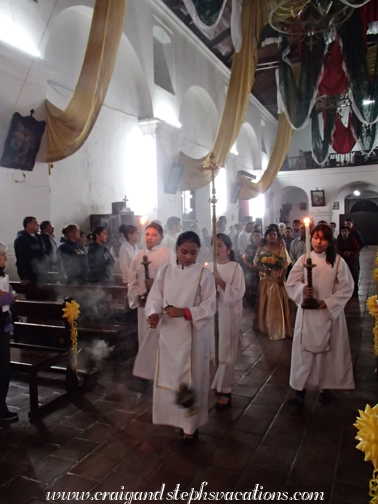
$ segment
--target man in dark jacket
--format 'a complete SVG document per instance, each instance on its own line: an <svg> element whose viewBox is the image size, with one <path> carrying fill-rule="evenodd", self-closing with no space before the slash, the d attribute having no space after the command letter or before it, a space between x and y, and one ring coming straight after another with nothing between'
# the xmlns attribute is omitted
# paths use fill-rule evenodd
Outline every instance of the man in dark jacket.
<svg viewBox="0 0 378 504"><path fill-rule="evenodd" d="M19 276L22 284L42 282L45 280L46 270L46 251L44 243L39 233L39 225L35 217L29 216L24 219L23 223L24 231L19 232L14 244L16 259L16 264Z"/></svg>
<svg viewBox="0 0 378 504"><path fill-rule="evenodd" d="M45 245L48 267L48 271L57 271L57 244L54 238L54 227L50 221L43 221L40 225L41 237Z"/></svg>

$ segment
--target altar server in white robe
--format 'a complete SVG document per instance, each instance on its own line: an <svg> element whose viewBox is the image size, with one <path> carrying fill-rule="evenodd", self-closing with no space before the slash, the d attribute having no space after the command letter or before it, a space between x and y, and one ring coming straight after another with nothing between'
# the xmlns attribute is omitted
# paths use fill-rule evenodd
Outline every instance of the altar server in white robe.
<svg viewBox="0 0 378 504"><path fill-rule="evenodd" d="M296 397L290 400L289 404L303 406L306 388L315 388L319 390L319 401L326 402L330 397L330 389L351 389L355 387L354 383L352 363L344 308L353 293L354 285L352 276L346 263L341 257L335 254L333 244L333 233L329 226L321 224L315 227L312 232L312 244L314 249L311 253L312 263L317 266L313 268L313 288L307 288L307 274L304 267L306 256L299 258L289 275L286 287L289 296L298 306L292 350L290 385L296 392ZM315 297L320 305L318 309L302 309L301 305L306 295Z"/></svg>
<svg viewBox="0 0 378 504"><path fill-rule="evenodd" d="M163 237L163 230L160 224L153 222L145 229L145 241L146 249L141 249L135 256L131 263L129 271L129 283L128 296L130 308L138 308L138 351L135 360L133 371L133 375L145 380L154 380L157 351L158 346L157 339L158 330L154 332L149 326L145 312L144 303L141 297L145 295L152 286L159 268L174 261L174 256L171 250L161 245ZM149 263L148 266L150 279L146 280L144 267L142 263L143 259L143 255L147 255Z"/></svg>
<svg viewBox="0 0 378 504"><path fill-rule="evenodd" d="M133 259L139 250L135 247L139 240L139 233L137 227L132 225L125 225L122 227L124 240L119 251L119 262L120 268L122 275L122 281L125 285L129 283L129 270Z"/></svg>
<svg viewBox="0 0 378 504"><path fill-rule="evenodd" d="M187 231L179 236L177 243L177 263L161 267L147 300L146 311L150 325L155 328L162 317L159 339L159 347L153 395L153 423L175 426L183 429L183 446L192 445L197 439L198 427L206 423L208 418L209 368L210 358L210 321L216 310L216 296L215 283L211 272L196 262L200 247L200 240L197 234L192 231ZM194 404L191 409L183 407L176 403L178 388L183 385L190 391L194 390Z"/></svg>
<svg viewBox="0 0 378 504"><path fill-rule="evenodd" d="M219 329L219 346L218 350L219 364L211 387L221 393L221 397L216 405L216 410L219 411L225 410L231 406L231 392L233 381L233 372L237 355L243 305L242 301L245 291L245 282L243 270L235 260L231 238L221 232L217 236L216 250L217 256L217 272L213 273L217 288L218 321ZM207 267L213 272L213 262Z"/></svg>

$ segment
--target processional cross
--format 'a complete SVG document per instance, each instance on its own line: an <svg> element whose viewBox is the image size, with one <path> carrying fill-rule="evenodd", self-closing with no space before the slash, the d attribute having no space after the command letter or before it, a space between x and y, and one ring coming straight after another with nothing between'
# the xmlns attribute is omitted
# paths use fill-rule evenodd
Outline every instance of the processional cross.
<svg viewBox="0 0 378 504"><path fill-rule="evenodd" d="M216 245L217 241L216 224L216 204L217 202L215 184L215 172L221 168L215 161L215 155L212 151L208 158L202 164L200 170L202 172L207 171L211 171L212 191L212 195L208 202L212 204L212 240L213 262L213 272L217 272L217 268ZM215 347L215 352L216 368L219 364L219 333L218 310L217 310L214 316L214 325Z"/></svg>

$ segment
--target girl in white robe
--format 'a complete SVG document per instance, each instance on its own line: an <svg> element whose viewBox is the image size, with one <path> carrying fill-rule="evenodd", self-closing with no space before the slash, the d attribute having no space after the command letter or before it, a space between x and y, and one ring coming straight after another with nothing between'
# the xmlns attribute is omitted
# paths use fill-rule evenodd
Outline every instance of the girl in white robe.
<svg viewBox="0 0 378 504"><path fill-rule="evenodd" d="M145 229L146 243L146 251L140 250L135 256L130 266L129 273L129 282L128 295L129 305L131 309L138 308L138 351L134 362L133 375L144 380L154 380L157 351L158 346L157 341L156 331L152 331L147 322L147 318L144 305L141 301L141 296L147 293L151 287L156 276L159 268L163 265L173 262L174 258L173 254L171 250L161 245L163 237L163 229L158 223L152 223ZM142 263L144 254L146 254L149 262L148 266L150 279L146 281L144 267ZM141 384L141 389L143 392L143 387Z"/></svg>
<svg viewBox="0 0 378 504"><path fill-rule="evenodd" d="M289 296L298 306L292 350L290 385L296 392L296 398L288 402L303 407L306 388L315 388L320 390L319 400L326 401L329 397L329 389L354 389L354 383L352 363L344 308L353 293L354 285L352 276L347 265L343 259L334 253L332 230L326 225L317 225L312 232L312 244L314 249L311 253L312 263L317 266L313 268L313 289L307 287L307 274L304 267L306 256L299 258L289 275L286 287ZM303 309L301 305L306 295L313 295L318 301L320 305L318 309Z"/></svg>
<svg viewBox="0 0 378 504"><path fill-rule="evenodd" d="M119 262L120 268L122 275L122 283L127 284L129 283L129 270L133 259L138 251L136 244L139 240L139 233L137 227L132 225L125 225L123 228L123 234L125 241L123 242L119 251Z"/></svg>
<svg viewBox="0 0 378 504"><path fill-rule="evenodd" d="M183 445L191 445L196 441L198 427L206 423L208 418L208 400L210 349L210 321L215 312L216 304L215 282L210 271L196 262L200 246L200 240L196 233L189 231L180 235L177 242L177 264L170 264L160 269L147 299L146 312L151 327L156 327L160 319L162 319L159 335L159 345L153 394L153 423L175 426L183 429ZM176 404L177 392L181 384L194 391L194 406L190 416L190 410Z"/></svg>
<svg viewBox="0 0 378 504"><path fill-rule="evenodd" d="M240 333L240 329L242 318L243 298L245 291L245 281L243 271L239 264L234 261L234 254L232 250L232 240L226 235L220 232L217 236L216 252L217 250L217 272L213 273L217 287L218 322L219 330L219 343L218 350L219 364L211 387L221 393L221 397L216 405L216 410L221 411L231 406L231 391L233 383L233 372L236 360ZM208 267L213 272L213 263L210 263Z"/></svg>

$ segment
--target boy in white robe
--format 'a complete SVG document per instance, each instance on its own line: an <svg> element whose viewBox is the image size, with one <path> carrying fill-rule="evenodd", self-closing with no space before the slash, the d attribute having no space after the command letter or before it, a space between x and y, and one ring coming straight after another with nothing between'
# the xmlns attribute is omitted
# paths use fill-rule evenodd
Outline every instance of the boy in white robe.
<svg viewBox="0 0 378 504"><path fill-rule="evenodd" d="M169 264L175 260L171 250L161 245L163 237L163 228L158 224L154 222L145 229L146 247L146 251L140 250L135 256L131 263L129 271L129 281L128 298L130 308L138 308L138 351L135 360L133 371L133 375L144 380L154 380L157 351L157 333L151 330L147 322L147 318L141 297L147 293L152 286L158 270L163 265ZM142 263L143 259L143 255L147 255L148 261L150 262L148 266L150 279L146 280L144 267ZM142 381L139 383L142 392L147 386L147 383Z"/></svg>
<svg viewBox="0 0 378 504"><path fill-rule="evenodd" d="M210 357L210 321L215 312L215 302L216 294L214 280L210 271L196 262L201 241L196 233L189 231L180 235L177 242L177 263L161 267L147 300L146 313L151 327L156 327L160 319L162 319L159 337L159 346L153 395L153 423L176 426L183 429L182 445L187 446L196 442L198 427L207 422L208 412L209 367ZM194 403L192 411L177 404L177 392L181 384L194 393Z"/></svg>
<svg viewBox="0 0 378 504"><path fill-rule="evenodd" d="M353 370L344 308L353 293L354 285L352 276L346 263L340 256L336 255L333 249L333 233L330 227L322 224L315 227L312 233L312 243L314 250L311 254L312 263L317 266L312 269L313 279L313 288L307 288L307 274L304 267L306 256L302 256L295 264L289 276L286 286L289 297L298 305L293 343L290 381L290 385L296 392L296 398L288 402L303 407L306 388L316 388L320 390L319 399L324 402L329 400L329 389L354 389ZM301 305L305 297L311 295L317 299L320 305L318 309L303 309Z"/></svg>

